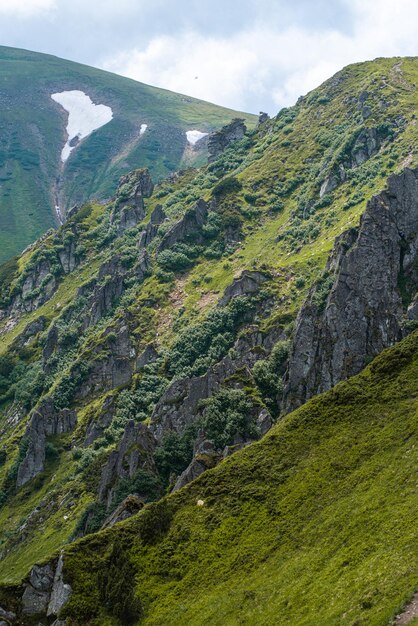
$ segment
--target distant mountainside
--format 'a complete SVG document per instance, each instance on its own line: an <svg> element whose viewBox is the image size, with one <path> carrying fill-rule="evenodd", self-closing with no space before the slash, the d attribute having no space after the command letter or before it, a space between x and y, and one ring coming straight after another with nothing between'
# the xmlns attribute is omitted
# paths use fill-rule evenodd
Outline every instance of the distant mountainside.
<svg viewBox="0 0 418 626"><path fill-rule="evenodd" d="M212 134L208 143L209 163L157 181L148 168L136 168L123 176L108 202L89 201L68 212L64 224L0 267L0 614L13 625L52 624L90 626L235 624L293 626L381 626L414 624L404 616L393 623L418 588L416 510L418 314L418 58L393 58L348 66L287 109L247 130L237 119ZM110 110L92 108L84 129L101 121L110 129ZM60 93L60 101L90 108L83 95ZM76 158L78 148L63 140L57 149Z"/></svg>
<svg viewBox="0 0 418 626"><path fill-rule="evenodd" d="M59 214L63 216L68 208L91 198L100 199L108 198L114 193L121 174L136 167L147 166L157 181L169 173L191 165L203 164L207 155L206 134L221 127L236 117L244 117L249 125L255 124L256 117L233 111L186 96L148 86L114 74L47 55L0 46L0 262L19 252L49 228L56 225Z"/></svg>

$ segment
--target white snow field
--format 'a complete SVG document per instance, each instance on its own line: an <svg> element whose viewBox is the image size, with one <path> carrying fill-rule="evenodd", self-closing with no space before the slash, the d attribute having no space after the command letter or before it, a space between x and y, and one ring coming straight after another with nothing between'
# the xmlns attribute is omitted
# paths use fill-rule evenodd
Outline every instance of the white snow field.
<svg viewBox="0 0 418 626"><path fill-rule="evenodd" d="M111 108L102 104L95 105L89 97L83 91L75 90L51 94L51 98L65 109L68 113L67 131L68 137L67 141L62 151L61 159L64 163L68 158L72 150L76 147L78 141L86 137L94 131L112 120L113 116L113 112Z"/></svg>
<svg viewBox="0 0 418 626"><path fill-rule="evenodd" d="M190 130L186 132L187 141L192 145L195 145L199 140L208 135L208 133L206 133L196 130Z"/></svg>

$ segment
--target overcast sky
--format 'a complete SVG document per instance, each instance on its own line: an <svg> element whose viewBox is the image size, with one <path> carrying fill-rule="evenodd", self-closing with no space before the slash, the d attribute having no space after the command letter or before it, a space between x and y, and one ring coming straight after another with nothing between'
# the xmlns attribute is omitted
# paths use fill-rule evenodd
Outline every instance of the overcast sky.
<svg viewBox="0 0 418 626"><path fill-rule="evenodd" d="M306 93L345 65L382 56L418 55L418 0L0 0L0 44L44 52L110 70L147 83L191 95L240 110L255 112L263 110L273 114L283 107L294 103L299 95Z"/></svg>

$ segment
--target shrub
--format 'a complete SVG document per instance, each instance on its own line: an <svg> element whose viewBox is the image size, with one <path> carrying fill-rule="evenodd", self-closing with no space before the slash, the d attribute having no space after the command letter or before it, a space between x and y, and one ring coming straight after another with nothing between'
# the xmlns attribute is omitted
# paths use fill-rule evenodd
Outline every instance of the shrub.
<svg viewBox="0 0 418 626"><path fill-rule="evenodd" d="M278 414L278 399L283 391L283 387L282 378L287 360L289 348L288 342L284 341L280 341L275 345L269 358L265 360L261 360L255 363L252 372L254 379L266 405L274 416Z"/></svg>
<svg viewBox="0 0 418 626"><path fill-rule="evenodd" d="M202 427L208 437L218 449L222 449L227 445L233 443L234 437L237 434L245 439L257 438L259 434L252 419L252 414L253 404L246 396L243 390L224 388L202 403L205 407L202 419Z"/></svg>
<svg viewBox="0 0 418 626"><path fill-rule="evenodd" d="M239 297L232 300L228 307L214 309L209 312L205 320L187 328L178 335L172 347L168 360L167 369L171 375L183 376L200 375L212 364L220 360L232 345L234 340L236 331L251 306L249 299L243 297Z"/></svg>
<svg viewBox="0 0 418 626"><path fill-rule="evenodd" d="M212 196L219 198L226 195L234 193L238 193L242 188L242 184L237 178L232 176L233 177L228 177L224 178L215 185L212 191Z"/></svg>
<svg viewBox="0 0 418 626"><path fill-rule="evenodd" d="M112 503L112 507L114 508L120 504L126 497L132 494L136 494L142 498L145 502L156 501L162 494L162 486L160 481L156 475L151 473L148 471L140 469L132 478L122 478L117 485Z"/></svg>
<svg viewBox="0 0 418 626"><path fill-rule="evenodd" d="M193 445L196 434L197 426L189 427L181 436L173 431L167 432L163 438L162 443L156 450L154 456L157 468L165 484L168 484L172 472L177 475L181 474L187 467L191 461L193 456Z"/></svg>
<svg viewBox="0 0 418 626"><path fill-rule="evenodd" d="M163 269L167 271L180 271L185 269L189 267L193 264L193 261L187 257L184 253L180 252L176 252L172 250L165 250L158 255L157 259L158 263Z"/></svg>

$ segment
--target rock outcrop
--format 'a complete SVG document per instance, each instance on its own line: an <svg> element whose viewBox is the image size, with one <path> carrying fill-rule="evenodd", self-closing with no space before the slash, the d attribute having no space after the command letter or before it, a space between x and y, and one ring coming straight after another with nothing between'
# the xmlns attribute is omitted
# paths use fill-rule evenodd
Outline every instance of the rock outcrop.
<svg viewBox="0 0 418 626"><path fill-rule="evenodd" d="M72 376L79 379L79 384L72 399L79 400L128 384L134 371L134 364L135 354L128 326L124 319L119 319L116 325L107 328L104 334L103 341L97 344L88 354L84 355L83 359L72 367L71 372ZM87 373L82 373L85 365L89 368Z"/></svg>
<svg viewBox="0 0 418 626"><path fill-rule="evenodd" d="M298 316L286 383L286 409L291 410L316 394L328 390L341 380L359 372L368 360L400 339L403 333L402 324L405 314L402 290L408 284L412 299L418 287L416 260L418 251L418 170L405 169L401 174L389 177L387 189L369 201L358 228L348 231L337 239L323 282L312 289ZM408 315L415 316L415 304L411 305Z"/></svg>
<svg viewBox="0 0 418 626"><path fill-rule="evenodd" d="M107 462L102 471L98 492L98 497L101 502L105 502L109 507L112 502L115 488L119 479L124 478L133 478L138 470L146 468L154 470L153 451L154 453L156 443L152 434L147 426L141 423L136 424L131 420L126 427L124 434L117 448L111 452Z"/></svg>
<svg viewBox="0 0 418 626"><path fill-rule="evenodd" d="M177 479L172 491L174 492L183 487L198 477L207 470L215 467L222 458L222 455L215 449L214 444L203 436L201 439L196 441L194 448L194 455L192 460L188 467L183 471Z"/></svg>
<svg viewBox="0 0 418 626"><path fill-rule="evenodd" d="M100 410L99 415L88 424L86 431L84 442L84 446L90 446L94 441L102 436L105 430L111 423L115 415L116 409L116 399L114 395L108 395L103 401Z"/></svg>
<svg viewBox="0 0 418 626"><path fill-rule="evenodd" d="M125 498L117 508L111 514L105 521L102 526L102 529L109 528L117 523L125 520L139 512L144 506L144 501L136 495L132 494Z"/></svg>
<svg viewBox="0 0 418 626"><path fill-rule="evenodd" d="M52 398L45 398L40 404L32 413L31 418L26 430L24 437L28 442L28 446L25 457L19 466L18 471L16 485L20 487L44 470L46 455L46 449L47 437L63 434L72 431L76 425L77 417L75 411L67 409L56 410Z"/></svg>
<svg viewBox="0 0 418 626"><path fill-rule="evenodd" d="M159 252L173 247L176 243L186 241L191 238L194 244L202 243L203 237L202 228L206 222L209 206L204 200L200 199L194 207L186 212L184 216L172 226L162 239L157 250Z"/></svg>
<svg viewBox="0 0 418 626"><path fill-rule="evenodd" d="M208 141L208 150L209 154L208 161L209 163L215 161L222 152L234 142L243 138L247 130L243 119L235 118L235 119L218 131L215 132L210 135Z"/></svg>
<svg viewBox="0 0 418 626"><path fill-rule="evenodd" d="M198 377L179 379L172 382L156 405L151 418L150 428L157 440L161 441L166 431L174 431L180 434L184 432L185 428L195 421L199 413L200 404L202 400L208 398L215 393L226 379L234 374L239 370L246 370L249 377L250 370L256 361L265 357L275 343L282 338L280 330L264 336L260 331L251 327L247 332L240 336L235 343L231 354L226 355L220 362L210 367L207 373Z"/></svg>
<svg viewBox="0 0 418 626"><path fill-rule="evenodd" d="M121 177L116 195L114 206L110 219L111 224L115 224L118 229L118 233L121 234L126 230L138 224L145 217L144 198L150 197L153 192L154 186L148 169L138 169Z"/></svg>
<svg viewBox="0 0 418 626"><path fill-rule="evenodd" d="M29 269L25 271L20 283L15 290L15 294L6 310L4 311L2 316L16 316L22 313L33 312L48 300L56 290L60 281L60 275L72 272L79 265L79 259L76 253L76 243L74 237L56 249L53 254L45 255L41 255L38 261Z"/></svg>
<svg viewBox="0 0 418 626"><path fill-rule="evenodd" d="M29 578L24 585L24 591L21 600L21 610L23 622L18 623L26 623L34 618L44 619L49 618L48 623L50 623L52 618L57 617L59 613L68 601L72 592L71 586L64 582L63 573L63 568L64 562L61 554L57 561L50 562L44 565L35 565L30 572ZM63 623L56 620L53 624Z"/></svg>
<svg viewBox="0 0 418 626"><path fill-rule="evenodd" d="M347 171L360 165L376 154L390 135L391 130L387 128L364 127L355 134L349 143L345 146L344 153L340 157L337 163L334 164L321 184L319 194L321 199L326 194L332 191L347 178Z"/></svg>
<svg viewBox="0 0 418 626"><path fill-rule="evenodd" d="M219 306L225 306L235 297L254 294L259 290L261 283L268 281L268 275L258 271L244 270L225 290L224 294L219 301Z"/></svg>

